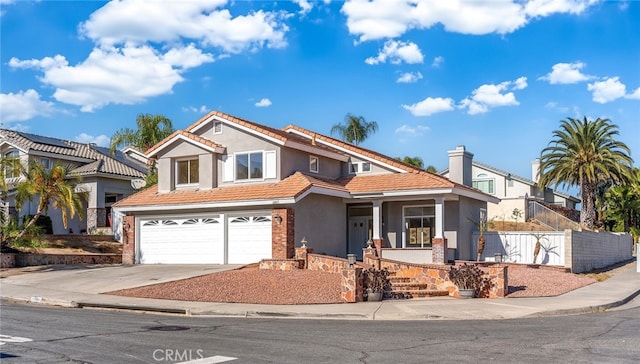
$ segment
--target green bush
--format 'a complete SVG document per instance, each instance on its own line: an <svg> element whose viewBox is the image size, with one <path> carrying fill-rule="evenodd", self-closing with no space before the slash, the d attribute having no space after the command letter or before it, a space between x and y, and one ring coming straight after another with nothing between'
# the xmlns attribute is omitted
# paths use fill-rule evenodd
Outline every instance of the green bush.
<svg viewBox="0 0 640 364"><path fill-rule="evenodd" d="M42 233L47 234L53 234L52 223L52 221L50 217L45 215L40 215L38 219L35 224L37 226L41 228L42 229ZM35 215L23 215L22 218L21 223L22 221L22 226L26 225L32 218Z"/></svg>

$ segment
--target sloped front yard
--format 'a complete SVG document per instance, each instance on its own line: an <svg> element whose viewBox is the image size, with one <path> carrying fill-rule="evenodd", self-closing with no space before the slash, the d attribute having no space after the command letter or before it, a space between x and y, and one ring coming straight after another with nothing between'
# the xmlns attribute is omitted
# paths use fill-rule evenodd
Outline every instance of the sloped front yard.
<svg viewBox="0 0 640 364"><path fill-rule="evenodd" d="M242 269L211 274L193 278L131 289L109 292L109 294L134 297L210 302L223 302L269 304L305 304L340 303L340 282L341 278L339 274L308 270L277 271L273 270L261 270L257 268ZM552 269L537 269L524 266L509 269L509 297L535 297L559 295L595 282L594 278L564 272Z"/></svg>

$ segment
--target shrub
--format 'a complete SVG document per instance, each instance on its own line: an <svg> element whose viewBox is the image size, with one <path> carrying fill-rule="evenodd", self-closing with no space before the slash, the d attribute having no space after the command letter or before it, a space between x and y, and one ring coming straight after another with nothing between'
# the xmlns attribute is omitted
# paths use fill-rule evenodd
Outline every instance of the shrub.
<svg viewBox="0 0 640 364"><path fill-rule="evenodd" d="M484 272L476 266L465 263L458 268L452 266L449 271L449 279L460 289L473 289L476 296L479 296L483 291L488 290L491 286L491 282L488 277L484 277Z"/></svg>
<svg viewBox="0 0 640 364"><path fill-rule="evenodd" d="M388 278L390 274L387 268L381 269L375 269L374 266L363 271L364 281L364 287L366 291L377 292L383 292L390 288L390 282Z"/></svg>

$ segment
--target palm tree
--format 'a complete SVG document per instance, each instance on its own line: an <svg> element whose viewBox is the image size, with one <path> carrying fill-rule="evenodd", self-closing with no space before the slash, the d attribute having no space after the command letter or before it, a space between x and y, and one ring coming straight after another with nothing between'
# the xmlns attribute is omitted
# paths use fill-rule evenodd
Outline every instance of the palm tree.
<svg viewBox="0 0 640 364"><path fill-rule="evenodd" d="M133 146L142 151L145 151L164 139L175 131L173 127L170 119L162 115L140 114L136 118L137 130L124 128L117 131L112 135L110 145L110 152L113 154L118 147L129 146Z"/></svg>
<svg viewBox="0 0 640 364"><path fill-rule="evenodd" d="M82 204L81 195L75 191L75 185L68 181L68 177L69 167L56 163L52 168L47 169L41 164L34 161L30 165L27 177L25 180L18 183L15 196L16 208L19 210L24 202L38 196L38 201L36 213L22 229L15 239L21 238L27 231L50 206L61 210L63 226L67 227L68 217L73 218L76 214L81 218L83 218Z"/></svg>
<svg viewBox="0 0 640 364"><path fill-rule="evenodd" d="M605 194L605 206L606 216L612 220L622 224L623 232L629 232L632 226L638 228L638 216L640 216L640 168L635 168L633 174L633 179L626 184L610 188Z"/></svg>
<svg viewBox="0 0 640 364"><path fill-rule="evenodd" d="M601 181L611 179L613 183L620 184L630 179L632 161L629 148L622 142L615 140L615 136L619 134L616 126L607 119L598 118L590 122L585 116L582 121L570 118L561 121L560 130L553 131L553 138L547 147L542 150L541 156L539 185L544 188L551 184L560 185L579 186L581 195L581 225L589 229L593 229L596 221L594 202L596 185Z"/></svg>
<svg viewBox="0 0 640 364"><path fill-rule="evenodd" d="M375 121L367 122L363 116L356 116L350 113L347 113L344 119L344 123L334 124L331 130L331 134L338 134L343 141L357 145L362 142L378 130L378 126Z"/></svg>
<svg viewBox="0 0 640 364"><path fill-rule="evenodd" d="M417 156L415 157L406 156L403 158L397 157L396 159L406 164L408 164L419 168L423 168L424 164L423 159Z"/></svg>
<svg viewBox="0 0 640 364"><path fill-rule="evenodd" d="M477 261L480 261L481 256L484 251L486 243L486 239L484 234L488 229L489 225L493 222L493 218L492 220L487 219L486 211L482 210L480 212L479 219L475 220L471 218L466 218L470 222L479 230L480 234L477 240Z"/></svg>

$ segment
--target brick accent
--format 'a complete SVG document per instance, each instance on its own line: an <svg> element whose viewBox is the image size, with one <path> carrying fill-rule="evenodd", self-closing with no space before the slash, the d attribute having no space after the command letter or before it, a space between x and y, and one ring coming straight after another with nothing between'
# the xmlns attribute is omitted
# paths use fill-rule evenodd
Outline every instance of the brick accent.
<svg viewBox="0 0 640 364"><path fill-rule="evenodd" d="M135 216L123 216L123 240L122 265L131 265L135 264Z"/></svg>
<svg viewBox="0 0 640 364"><path fill-rule="evenodd" d="M382 246L384 242L382 239L372 239L373 243L373 247L374 247L376 252L376 256L381 256L381 252Z"/></svg>
<svg viewBox="0 0 640 364"><path fill-rule="evenodd" d="M343 301L351 303L356 302L362 302L364 299L363 276L362 272L364 270L359 267L349 268L341 270L341 296Z"/></svg>
<svg viewBox="0 0 640 364"><path fill-rule="evenodd" d="M444 238L432 238L432 259L433 263L438 264L443 264L447 263L447 240Z"/></svg>
<svg viewBox="0 0 640 364"><path fill-rule="evenodd" d="M272 209L272 259L289 259L293 258L295 253L294 249L295 217L294 210L291 208L283 208L279 209Z"/></svg>

